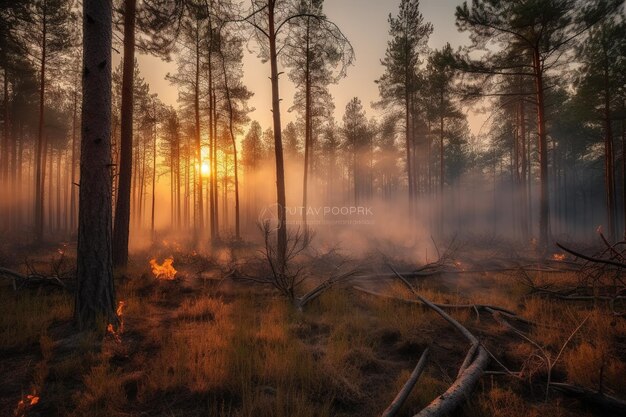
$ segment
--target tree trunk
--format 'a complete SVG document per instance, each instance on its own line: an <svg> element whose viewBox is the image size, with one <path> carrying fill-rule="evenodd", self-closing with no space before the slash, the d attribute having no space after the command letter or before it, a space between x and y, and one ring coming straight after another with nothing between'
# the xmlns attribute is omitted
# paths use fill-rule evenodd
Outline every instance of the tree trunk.
<svg viewBox="0 0 626 417"><path fill-rule="evenodd" d="M302 220L305 234L308 234L307 224L308 196L308 183L309 165L312 130L311 121L311 85L310 62L310 18L307 16L306 43L306 47L305 51L306 55L305 76L305 135L304 158L303 189Z"/></svg>
<svg viewBox="0 0 626 417"><path fill-rule="evenodd" d="M153 129L153 150L152 183L151 220L151 238L154 243L156 238L155 231L155 205L156 183L156 173L157 151L157 134L156 127L157 119L156 108L153 101L154 124Z"/></svg>
<svg viewBox="0 0 626 417"><path fill-rule="evenodd" d="M235 198L235 233L236 239L240 240L240 218L239 195L238 166L237 148L234 130L234 115L227 73L225 59L222 53L222 66L225 85L225 90L229 113L229 131L233 150L234 164L234 176ZM220 49L222 45L220 42Z"/></svg>
<svg viewBox="0 0 626 417"><path fill-rule="evenodd" d="M73 111L72 128L71 151L71 171L70 194L70 234L75 232L76 225L76 184L75 186L76 178L76 136L78 102L78 92L76 88L74 94Z"/></svg>
<svg viewBox="0 0 626 417"><path fill-rule="evenodd" d="M519 122L521 146L520 152L521 154L521 161L520 190L522 198L521 206L522 220L522 236L524 241L527 241L529 232L528 223L528 188L526 187L527 179L527 169L528 165L527 156L526 123L524 96L522 97L519 103Z"/></svg>
<svg viewBox="0 0 626 417"><path fill-rule="evenodd" d="M3 140L0 152L0 167L1 171L0 176L0 185L1 183L0 191L5 195L9 188L8 185L9 147L9 105L8 82L8 72L5 66L4 73L3 88L4 110ZM8 230L10 227L10 217L9 213L3 209L1 213L5 221L4 227Z"/></svg>
<svg viewBox="0 0 626 417"><path fill-rule="evenodd" d="M195 150L198 163L198 170L196 186L196 212L194 217L197 221L194 226L194 235L197 240L202 235L204 228L203 197L202 182L202 176L200 172L202 163L201 144L200 108L199 100L200 90L200 46L199 21L196 21L196 42L195 57L196 59L195 66L194 105L195 129Z"/></svg>
<svg viewBox="0 0 626 417"><path fill-rule="evenodd" d="M604 115L605 133L605 192L608 235L611 242L615 242L615 187L613 138L613 134L611 116L611 89L608 70L608 59L605 51L604 74Z"/></svg>
<svg viewBox="0 0 626 417"><path fill-rule="evenodd" d="M214 178L217 172L216 169L214 152L216 144L216 139L214 133L214 126L215 122L214 118L213 99L214 93L212 59L210 52L207 67L208 65L209 103L210 101L209 118L209 173L210 175L208 179L209 207L209 216L211 240L214 241L217 239L216 208L216 202L214 190ZM213 32L211 31L209 35L209 49L212 49L213 45Z"/></svg>
<svg viewBox="0 0 626 417"><path fill-rule="evenodd" d="M118 267L125 267L128 262L128 250L130 219L130 210L133 146L134 77L135 43L136 0L124 0L124 46L121 115L120 163L113 235L113 266Z"/></svg>
<svg viewBox="0 0 626 417"><path fill-rule="evenodd" d="M623 117L621 121L621 126L622 130L621 134L622 150L622 171L623 205L623 234L622 238L626 238L626 101L622 101L622 111Z"/></svg>
<svg viewBox="0 0 626 417"><path fill-rule="evenodd" d="M540 170L540 184L539 237L539 244L542 249L546 249L550 235L550 228L549 219L550 213L548 183L548 163L547 140L547 135L545 113L545 104L543 79L544 73L543 64L539 52L536 48L533 52L533 63L535 78L535 89L536 99L539 148Z"/></svg>
<svg viewBox="0 0 626 417"><path fill-rule="evenodd" d="M60 149L57 152L57 159L56 164L57 168L56 177L56 227L57 232L61 231L61 187L62 189L61 182L61 172L62 170L61 165L62 153Z"/></svg>
<svg viewBox="0 0 626 417"><path fill-rule="evenodd" d="M211 178L212 184L214 207L214 221L215 229L214 240L219 240L219 212L218 175L217 146L218 135L217 132L218 124L217 101L217 95L215 92L215 87L213 82L212 85L212 102L213 124L212 128L213 130L213 144L212 153L213 151L212 160L213 168L212 170L213 174Z"/></svg>
<svg viewBox="0 0 626 417"><path fill-rule="evenodd" d="M17 154L16 177L15 183L16 185L16 190L15 194L16 198L16 201L21 203L22 199L23 191L22 185L23 171L23 154L24 144L23 125L20 121L20 131L18 149ZM29 217L26 210L26 216L22 215L22 210L18 209L15 214L14 219L14 224L16 229L20 228L25 217Z"/></svg>
<svg viewBox="0 0 626 417"><path fill-rule="evenodd" d="M410 119L410 98L408 82L408 68L407 71L405 90L405 136L406 158L406 169L408 181L408 187L409 191L408 195L409 201L409 215L412 223L414 216L414 182L411 155L411 142Z"/></svg>
<svg viewBox="0 0 626 417"><path fill-rule="evenodd" d="M39 109L38 133L36 146L35 159L35 165L36 169L35 176L35 207L34 211L35 239L38 242L42 242L43 238L44 222L44 215L42 165L43 133L44 124L45 88L46 58L47 34L47 19L45 7L44 7L41 48L42 47L40 67Z"/></svg>
<svg viewBox="0 0 626 417"><path fill-rule="evenodd" d="M272 97L272 104L276 170L277 204L278 216L277 239L277 252L280 271L280 275L284 273L286 256L287 242L286 199L282 138L280 107L279 82L278 59L276 45L275 12L276 0L268 0L269 39Z"/></svg>
<svg viewBox="0 0 626 417"><path fill-rule="evenodd" d="M111 177L111 67L112 9L110 0L83 0L83 91L81 155L81 177L79 197L79 225L77 253L77 287L75 305L75 319L79 329L96 326L99 321L116 322L114 285L112 270L111 235L112 224Z"/></svg>

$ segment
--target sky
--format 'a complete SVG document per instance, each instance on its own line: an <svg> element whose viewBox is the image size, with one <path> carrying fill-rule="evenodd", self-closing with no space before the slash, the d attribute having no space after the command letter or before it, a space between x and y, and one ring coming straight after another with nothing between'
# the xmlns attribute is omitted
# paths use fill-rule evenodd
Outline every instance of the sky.
<svg viewBox="0 0 626 417"><path fill-rule="evenodd" d="M388 17L390 13L396 16L400 0L325 0L325 14L332 21L336 23L350 41L354 49L356 58L354 65L348 69L347 77L329 88L335 100L335 119L340 122L347 103L354 97L360 97L369 117L378 115L378 111L371 108L371 104L379 99L378 87L375 82L385 71L379 61L384 57L389 35ZM421 0L420 6L424 19L431 22L435 29L428 42L431 48L440 48L448 42L455 48L468 43L468 36L458 32L455 23L454 12L457 5L461 4L463 0ZM271 87L269 77L269 63L263 64L255 54L246 52L244 58L244 83L254 94L249 103L255 110L249 114L251 120L258 120L264 129L271 126ZM166 63L152 56L140 55L138 59L141 73L150 85L152 91L157 93L162 101L175 107L178 95L176 88L164 79L165 75L176 71L176 62ZM283 126L297 118L296 114L286 112L293 103L294 90L285 73L281 79L280 88L282 101L281 106ZM470 112L469 120L472 131L476 134L480 129L484 119ZM254 50L256 45L250 44L249 49Z"/></svg>

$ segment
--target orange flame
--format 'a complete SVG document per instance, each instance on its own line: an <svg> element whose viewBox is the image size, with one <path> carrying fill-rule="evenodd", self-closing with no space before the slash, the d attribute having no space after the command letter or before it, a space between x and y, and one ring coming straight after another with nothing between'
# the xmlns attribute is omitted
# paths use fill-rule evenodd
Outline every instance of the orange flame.
<svg viewBox="0 0 626 417"><path fill-rule="evenodd" d="M124 327L123 310L126 304L126 301L119 301L118 306L116 310L116 314L118 318L119 325L117 331L114 327L112 323L108 324L107 328L107 332L112 335L112 336L117 343L121 343L121 335L124 331Z"/></svg>
<svg viewBox="0 0 626 417"><path fill-rule="evenodd" d="M565 254L560 253L556 253L554 254L553 254L552 258L557 261L561 261L565 260L566 256Z"/></svg>
<svg viewBox="0 0 626 417"><path fill-rule="evenodd" d="M14 416L25 416L28 409L39 403L40 397L34 392L33 394L29 394L24 397L18 402L17 407L14 412Z"/></svg>
<svg viewBox="0 0 626 417"><path fill-rule="evenodd" d="M162 264L158 264L154 258L149 261L153 273L157 279L170 280L174 280L177 272L173 266L174 258L166 258Z"/></svg>

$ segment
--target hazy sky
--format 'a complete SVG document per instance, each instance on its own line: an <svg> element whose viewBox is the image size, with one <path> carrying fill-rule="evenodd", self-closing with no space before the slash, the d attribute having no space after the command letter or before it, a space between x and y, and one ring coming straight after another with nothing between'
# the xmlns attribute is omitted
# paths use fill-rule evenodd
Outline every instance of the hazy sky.
<svg viewBox="0 0 626 417"><path fill-rule="evenodd" d="M349 68L347 76L336 85L331 86L331 92L335 99L335 116L340 123L347 102L353 97L359 97L365 106L369 117L376 115L376 111L371 109L370 104L378 99L378 86L373 82L384 73L380 61L384 56L389 37L387 20L390 13L396 14L400 0L325 0L325 11L329 19L337 24L352 43L356 57L355 65ZM424 19L433 23L434 31L429 43L432 48L439 48L449 42L454 48L467 42L467 35L458 33L455 25L454 12L455 8L463 0L422 0L420 6ZM246 53L244 60L244 82L255 94L249 104L256 110L250 114L251 119L259 121L264 129L271 126L271 93L269 77L269 64L264 64L253 54ZM166 72L176 72L176 62L165 63L154 57L139 56L140 71L146 80L164 102L175 106L178 94L175 86L170 85L164 78ZM285 73L282 77L281 87L283 126L288 122L295 119L297 115L287 113L287 109L292 106L294 90ZM477 131L482 123L481 118L472 117L470 123L473 131ZM250 45L250 49L254 49L254 45Z"/></svg>

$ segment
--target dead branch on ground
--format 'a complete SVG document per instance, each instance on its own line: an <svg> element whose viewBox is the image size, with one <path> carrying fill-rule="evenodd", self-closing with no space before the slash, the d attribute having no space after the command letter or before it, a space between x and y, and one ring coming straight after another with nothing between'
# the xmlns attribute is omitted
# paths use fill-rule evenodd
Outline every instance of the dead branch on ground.
<svg viewBox="0 0 626 417"><path fill-rule="evenodd" d="M429 348L426 348L422 354L416 366L407 381L386 410L383 412L382 417L393 417L402 406L420 377L424 370L426 365L426 361L429 353Z"/></svg>
<svg viewBox="0 0 626 417"><path fill-rule="evenodd" d="M531 292L536 293L564 301L592 302L603 301L608 303L610 309L614 315L621 316L625 315L626 283L623 277L623 273L626 268L626 241L622 241L612 244L608 241L599 228L598 233L604 249L591 255L557 242L558 247L572 256L578 261L582 261L577 269L578 285L564 288L555 288L551 285L537 285L524 268L520 267L522 274L522 282L530 288ZM617 306L621 306L621 311Z"/></svg>
<svg viewBox="0 0 626 417"><path fill-rule="evenodd" d="M65 290L69 290L65 281L72 273L64 268L65 262L64 252L61 252L59 258L53 258L51 261L51 274L46 274L40 273L27 259L25 262L27 272L23 273L0 266L0 277L8 278L13 280L12 284L15 291L19 290L28 286L32 286L47 285Z"/></svg>
<svg viewBox="0 0 626 417"><path fill-rule="evenodd" d="M445 320L456 328L469 341L471 345L455 380L446 391L445 393L439 396L417 414L416 417L441 417L449 414L459 406L466 398L470 394L478 380L484 371L489 361L489 355L474 335L456 320L450 316L438 306L421 296L409 282L403 277L390 265L389 266L397 277L404 283L418 300L433 310Z"/></svg>

